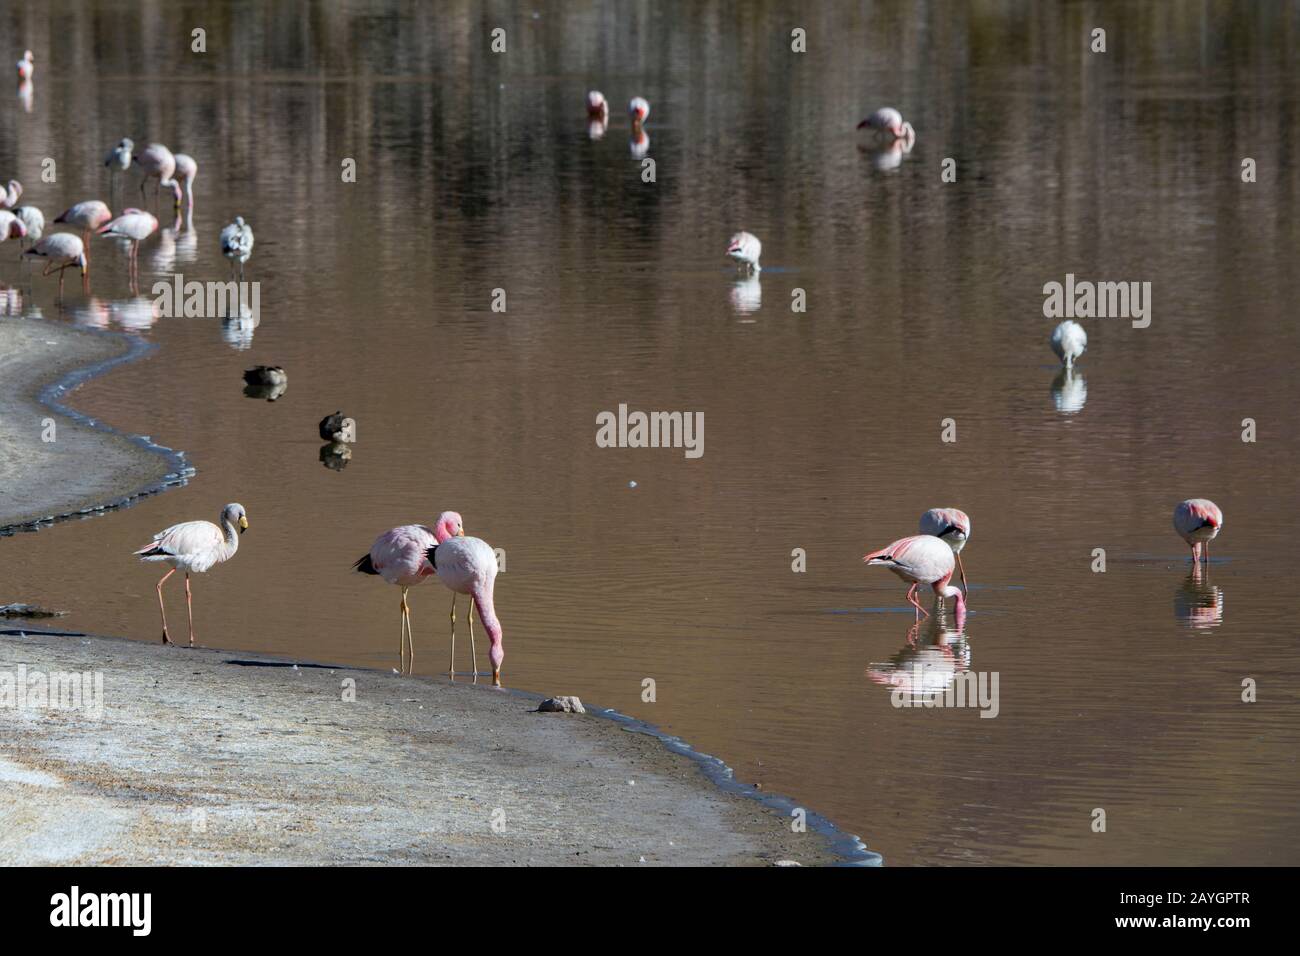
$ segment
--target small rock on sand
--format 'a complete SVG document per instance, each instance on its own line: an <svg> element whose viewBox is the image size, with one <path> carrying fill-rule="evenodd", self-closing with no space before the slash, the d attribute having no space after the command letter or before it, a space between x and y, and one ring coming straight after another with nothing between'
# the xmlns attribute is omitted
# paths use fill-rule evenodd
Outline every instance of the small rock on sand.
<svg viewBox="0 0 1300 956"><path fill-rule="evenodd" d="M538 707L538 712L556 712L585 714L586 712L579 698L575 696L563 696L545 699Z"/></svg>
<svg viewBox="0 0 1300 956"><path fill-rule="evenodd" d="M68 612L59 610L55 610L27 604L17 603L0 605L0 618L46 618L62 616L66 616Z"/></svg>

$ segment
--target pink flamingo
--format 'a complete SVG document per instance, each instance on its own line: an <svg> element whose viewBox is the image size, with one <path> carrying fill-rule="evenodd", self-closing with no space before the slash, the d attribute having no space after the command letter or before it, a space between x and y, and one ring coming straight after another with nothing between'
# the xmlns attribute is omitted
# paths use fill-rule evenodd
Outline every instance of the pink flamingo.
<svg viewBox="0 0 1300 956"><path fill-rule="evenodd" d="M858 124L858 129L869 128L879 133L887 134L897 140L914 141L915 137L915 132L910 123L905 122L900 112L892 107L885 107L877 110Z"/></svg>
<svg viewBox="0 0 1300 956"><path fill-rule="evenodd" d="M28 234L27 226L16 213L6 210L0 210L0 243L10 238L25 239Z"/></svg>
<svg viewBox="0 0 1300 956"><path fill-rule="evenodd" d="M82 230L83 241L86 248L88 263L91 233L110 221L112 217L109 207L101 201L91 200L78 203L61 213L53 222L64 223Z"/></svg>
<svg viewBox="0 0 1300 956"><path fill-rule="evenodd" d="M634 128L638 128L645 122L650 112L650 106L644 98L638 96L633 98L629 103L628 111Z"/></svg>
<svg viewBox="0 0 1300 956"><path fill-rule="evenodd" d="M141 241L159 229L158 220L151 214L138 209L128 208L118 217L98 228L98 234L130 239L132 243L128 261L129 279L133 286L138 282L138 248Z"/></svg>
<svg viewBox="0 0 1300 956"><path fill-rule="evenodd" d="M593 90L587 94L586 105L588 116L593 119L601 120L602 122L607 121L609 108L608 103L602 92Z"/></svg>
<svg viewBox="0 0 1300 956"><path fill-rule="evenodd" d="M133 156L134 163L139 165L144 175L140 184L142 202L145 198L145 187L149 179L156 177L159 181L158 192L164 186L171 188L175 202L178 206L182 200L181 188L174 178L176 171L176 158L165 145L154 143Z"/></svg>
<svg viewBox="0 0 1300 956"><path fill-rule="evenodd" d="M135 552L144 561L171 563L172 567L158 582L157 591L162 619L164 644L172 644L167 629L162 591L162 585L177 569L184 570L189 622L189 646L194 647L194 636L190 574L205 572L215 565L233 557L238 549L239 537L249 526L244 507L236 502L225 505L220 515L220 526L204 520L184 522L167 528L155 535L151 543Z"/></svg>
<svg viewBox="0 0 1300 956"><path fill-rule="evenodd" d="M926 511L920 518L919 529L922 534L935 536L948 543L954 554L959 572L963 590L968 596L968 589L960 554L971 534L971 523L969 517L963 511L953 508L936 508Z"/></svg>
<svg viewBox="0 0 1300 956"><path fill-rule="evenodd" d="M61 302L63 292L64 272L68 267L79 266L83 277L83 286L88 267L82 239L70 233L56 233L39 240L23 254L48 259L41 275L48 276L56 267L59 274L59 290L58 297Z"/></svg>
<svg viewBox="0 0 1300 956"><path fill-rule="evenodd" d="M197 162L187 154L178 153L174 155L176 187L175 195L178 211L180 204L180 184L183 182L187 208L192 209L193 205L193 184L198 172Z"/></svg>
<svg viewBox="0 0 1300 956"><path fill-rule="evenodd" d="M757 237L750 233L742 231L733 235L730 240L727 253L739 266L743 266L748 273L756 273L762 270L759 261L762 250L762 243Z"/></svg>
<svg viewBox="0 0 1300 956"><path fill-rule="evenodd" d="M34 58L31 50L26 50L22 59L17 62L17 74L20 81L30 80L34 75Z"/></svg>
<svg viewBox="0 0 1300 956"><path fill-rule="evenodd" d="M908 600L916 609L916 620L929 616L915 597L919 585L930 585L940 598L953 597L956 603L956 614L965 617L965 599L960 589L949 584L955 566L954 553L947 543L932 535L916 535L901 539L880 550L865 555L863 559L868 565L885 566L911 585L907 593Z"/></svg>
<svg viewBox="0 0 1300 956"><path fill-rule="evenodd" d="M1203 561L1208 564L1208 543L1216 537L1223 525L1223 514L1220 508L1208 499L1195 498L1186 500L1178 504L1174 510L1173 521L1175 530L1191 546L1193 564Z"/></svg>
<svg viewBox="0 0 1300 956"><path fill-rule="evenodd" d="M368 554L354 563L352 567L362 573L380 576L387 582L401 587L401 641L399 652L402 669L409 673L413 663L413 639L407 595L410 588L436 573L426 557L426 552L432 547L464 533L462 518L457 512L447 511L440 515L433 529L420 525L399 526L383 533L374 542ZM455 617L455 597L453 596L452 614L453 628ZM409 641L410 657L408 664L406 652Z"/></svg>
<svg viewBox="0 0 1300 956"><path fill-rule="evenodd" d="M472 599L472 606L468 615L472 649L475 684L478 677L473 627L473 609L478 608L480 620L489 635L493 685L501 687L500 672L504 656L502 645L502 629L495 613L493 595L495 578L498 572L498 564L494 550L484 540L473 537L459 537L427 549L427 556L442 583L455 593L468 594ZM453 613L450 676L454 682L454 617Z"/></svg>

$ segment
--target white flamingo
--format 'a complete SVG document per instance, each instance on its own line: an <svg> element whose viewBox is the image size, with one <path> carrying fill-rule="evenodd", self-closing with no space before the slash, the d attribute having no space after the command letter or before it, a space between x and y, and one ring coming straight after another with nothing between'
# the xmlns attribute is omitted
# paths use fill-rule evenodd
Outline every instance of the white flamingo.
<svg viewBox="0 0 1300 956"><path fill-rule="evenodd" d="M971 521L964 511L954 508L937 508L926 511L920 518L919 529L922 534L935 536L946 542L952 548L958 567L963 590L968 596L968 589L960 554L971 534Z"/></svg>
<svg viewBox="0 0 1300 956"><path fill-rule="evenodd" d="M472 605L468 615L472 649L475 683L478 675L473 630L473 610L477 608L480 620L489 635L493 685L501 687L500 673L504 655L502 644L502 630L494 609L494 584L498 571L498 564L495 552L484 540L474 537L456 537L428 549L426 554L440 581L453 592L471 595ZM455 621L453 613L450 676L454 681L454 645Z"/></svg>
<svg viewBox="0 0 1300 956"><path fill-rule="evenodd" d="M83 241L86 247L87 261L90 262L89 249L91 234L113 218L109 207L100 200L91 200L77 203L60 214L53 222L66 224L81 230Z"/></svg>
<svg viewBox="0 0 1300 956"><path fill-rule="evenodd" d="M124 173L130 169L132 162L132 154L134 147L134 141L129 138L123 138L118 144L109 150L104 159L104 164L110 171L110 193L112 194L119 173ZM110 199L114 198L110 194Z"/></svg>
<svg viewBox="0 0 1300 956"><path fill-rule="evenodd" d="M220 234L220 241L222 253L231 263L232 277L236 261L239 267L239 277L242 282L244 271L244 263L250 258L254 243L254 233L242 216L237 216L234 221L223 228Z"/></svg>
<svg viewBox="0 0 1300 956"><path fill-rule="evenodd" d="M132 240L128 261L129 278L133 285L138 281L138 251L139 243L158 230L159 225L157 219L152 214L138 209L128 208L121 215L97 229L99 234Z"/></svg>
<svg viewBox="0 0 1300 956"><path fill-rule="evenodd" d="M34 76L34 58L31 50L26 50L22 58L17 63L17 74L20 81L31 80Z"/></svg>
<svg viewBox="0 0 1300 956"><path fill-rule="evenodd" d="M42 237L46 223L43 213L37 206L20 206L12 212L25 228L25 233L22 238L22 245L24 249L30 243L34 242ZM21 259L22 250L18 255Z"/></svg>
<svg viewBox="0 0 1300 956"><path fill-rule="evenodd" d="M238 549L239 537L249 526L244 507L238 503L230 503L223 508L219 520L221 526L202 520L181 523L165 529L154 536L152 543L135 552L144 561L167 562L173 566L158 582L157 589L163 628L163 643L172 644L167 628L162 590L163 583L178 569L185 571L185 583L189 621L189 646L194 647L194 635L190 578L190 573L202 573L234 556Z"/></svg>
<svg viewBox="0 0 1300 956"><path fill-rule="evenodd" d="M11 238L23 239L28 235L26 226L17 214L8 210L0 210L0 243Z"/></svg>
<svg viewBox="0 0 1300 956"><path fill-rule="evenodd" d="M1197 564L1202 561L1208 565L1208 545L1217 535L1222 528L1224 520L1222 511L1215 503L1207 499L1196 498L1183 501L1176 506L1173 517L1174 528L1191 548L1193 564Z"/></svg>
<svg viewBox="0 0 1300 956"><path fill-rule="evenodd" d="M885 548L865 555L863 559L868 565L884 566L912 585L907 592L908 601L916 610L916 620L929 616L915 596L919 585L930 585L940 598L953 597L956 603L956 613L963 618L965 614L965 599L961 590L949 583L955 567L954 553L947 543L932 535L915 535L895 541Z"/></svg>
<svg viewBox="0 0 1300 956"><path fill-rule="evenodd" d="M367 554L351 566L361 573L380 576L388 583L402 587L402 594L399 606L401 613L401 634L399 650L402 671L408 672L413 665L413 637L407 596L410 588L436 573L426 557L427 550L453 537L464 534L463 521L460 515L453 511L442 512L432 529L422 525L411 525L395 527L378 536ZM453 627L455 615L455 597L453 597L452 613ZM408 642L410 649L409 665L406 658Z"/></svg>
<svg viewBox="0 0 1300 956"><path fill-rule="evenodd" d="M1051 336L1050 343L1051 347L1066 369L1072 370L1075 360L1085 353L1087 345L1087 333L1080 324L1072 320L1065 320L1056 326Z"/></svg>
<svg viewBox="0 0 1300 956"><path fill-rule="evenodd" d="M47 276L57 268L59 275L59 299L62 300L64 277L64 272L68 267L78 266L84 279L87 273L87 261L82 240L72 233L56 233L38 240L31 248L26 250L25 255L47 259L42 275Z"/></svg>
<svg viewBox="0 0 1300 956"><path fill-rule="evenodd" d="M193 208L193 184L198 172L197 162L187 154L177 152L174 156L175 166L175 179L179 185L183 184L185 197L188 208ZM178 208L180 204L180 194L176 193Z"/></svg>
<svg viewBox="0 0 1300 956"><path fill-rule="evenodd" d="M915 140L915 132L910 123L904 121L902 115L897 109L890 107L884 107L877 110L858 124L858 129L869 128L879 134L886 135L895 139L911 142Z"/></svg>
<svg viewBox="0 0 1300 956"><path fill-rule="evenodd" d="M20 182L15 179L11 179L4 190L0 191L0 208L12 210L18 205L21 196L23 192L23 188Z"/></svg>
<svg viewBox="0 0 1300 956"><path fill-rule="evenodd" d="M629 103L628 111L634 127L638 127L646 121L650 113L650 104L643 98L638 96L633 98Z"/></svg>
<svg viewBox="0 0 1300 956"><path fill-rule="evenodd" d="M133 156L133 162L141 168L143 175L140 185L142 201L145 197L145 187L150 178L157 178L159 182L156 196L163 186L171 189L175 201L178 205L182 199L181 188L175 180L176 162L174 154L163 144L154 143L149 145L142 151Z"/></svg>
<svg viewBox="0 0 1300 956"><path fill-rule="evenodd" d="M759 260L762 250L762 245L759 239L751 233L742 231L733 235L730 240L727 253L739 266L743 266L747 272L754 273L761 271Z"/></svg>

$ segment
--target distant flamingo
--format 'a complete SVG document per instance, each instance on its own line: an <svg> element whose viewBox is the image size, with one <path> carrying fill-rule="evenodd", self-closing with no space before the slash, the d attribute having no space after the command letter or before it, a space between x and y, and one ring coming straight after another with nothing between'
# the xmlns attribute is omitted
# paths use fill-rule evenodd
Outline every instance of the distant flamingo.
<svg viewBox="0 0 1300 956"><path fill-rule="evenodd" d="M129 138L122 138L118 144L110 149L104 158L104 164L110 171L110 200L113 200L118 174L124 173L130 169L132 162L133 140Z"/></svg>
<svg viewBox="0 0 1300 956"><path fill-rule="evenodd" d="M174 199L177 204L181 203L182 195L179 184L175 181L176 163L175 157L165 145L154 143L133 156L134 163L140 166L143 176L140 185L142 202L145 198L145 187L150 178L155 178L159 180L158 190L165 186L172 190Z"/></svg>
<svg viewBox="0 0 1300 956"><path fill-rule="evenodd" d="M221 253L230 261L233 278L235 265L238 262L240 280L243 281L244 263L250 258L254 243L254 233L242 216L237 216L234 221L223 228L220 234Z"/></svg>
<svg viewBox="0 0 1300 956"><path fill-rule="evenodd" d="M904 121L900 111L891 107L885 107L877 110L858 124L858 129L868 128L899 140L914 141L915 137L915 132L910 123Z"/></svg>
<svg viewBox="0 0 1300 956"><path fill-rule="evenodd" d="M152 543L135 552L144 561L171 563L172 567L158 582L157 591L162 619L164 644L172 644L167 628L162 590L163 583L178 569L184 570L189 622L189 646L194 647L194 636L190 574L205 572L215 565L233 557L238 549L239 537L249 526L244 507L236 502L225 505L220 515L220 526L207 521L190 521L168 527L154 536Z"/></svg>
<svg viewBox="0 0 1300 956"><path fill-rule="evenodd" d="M947 543L932 535L917 535L901 539L880 550L865 555L863 559L868 565L884 566L912 585L907 592L908 601L916 608L916 620L930 616L921 606L915 595L919 585L930 585L939 597L954 597L956 604L956 614L965 616L965 599L961 590L949 584L954 568L954 553Z"/></svg>
<svg viewBox="0 0 1300 956"><path fill-rule="evenodd" d="M48 260L41 275L48 276L56 267L59 274L59 289L58 298L62 300L64 277L64 271L71 266L79 266L84 280L87 274L87 261L82 240L71 233L55 233L38 241L26 251L25 255L43 258Z"/></svg>
<svg viewBox="0 0 1300 956"><path fill-rule="evenodd" d="M18 180L10 180L4 190L0 192L0 208L9 209L11 210L17 206L24 189Z"/></svg>
<svg viewBox="0 0 1300 956"><path fill-rule="evenodd" d="M628 111L634 127L638 127L645 122L649 115L650 111L650 104L643 98L638 96L631 99L629 104Z"/></svg>
<svg viewBox="0 0 1300 956"><path fill-rule="evenodd" d="M605 97L601 92L593 90L587 94L586 103L587 112L589 117L597 119L606 120L608 116L609 107Z"/></svg>
<svg viewBox="0 0 1300 956"><path fill-rule="evenodd" d="M494 584L498 571L498 564L495 552L484 540L473 537L458 537L428 549L427 556L442 583L455 593L469 594L473 601L468 614L475 682L478 676L473 628L473 610L477 608L480 620L489 635L493 685L501 687L500 672L504 656L502 644L502 630L494 609ZM454 635L455 621L453 613L450 676L454 681Z"/></svg>
<svg viewBox="0 0 1300 956"><path fill-rule="evenodd" d="M1173 521L1175 530L1191 547L1193 564L1203 561L1207 564L1209 560L1208 549L1209 542L1214 539L1222 528L1224 520L1222 511L1218 506L1208 499L1195 498L1186 500L1178 504L1174 510Z"/></svg>
<svg viewBox="0 0 1300 956"><path fill-rule="evenodd" d="M1050 346L1067 369L1072 369L1075 360L1085 353L1087 345L1087 333L1080 324L1072 320L1065 320L1056 326L1050 338Z"/></svg>
<svg viewBox="0 0 1300 956"><path fill-rule="evenodd" d="M16 213L6 210L0 210L0 243L10 238L23 239L29 234L26 225Z"/></svg>
<svg viewBox="0 0 1300 956"><path fill-rule="evenodd" d="M926 511L920 518L919 530L923 534L935 536L948 543L954 554L960 574L963 592L967 595L969 593L960 554L968 540L971 532L971 523L969 518L963 511L953 508L937 508Z"/></svg>
<svg viewBox="0 0 1300 956"><path fill-rule="evenodd" d="M121 215L102 226L98 230L98 234L131 239L131 248L128 261L129 277L133 285L138 281L138 251L139 243L158 230L159 226L157 219L151 214L138 209L128 208Z"/></svg>
<svg viewBox="0 0 1300 956"><path fill-rule="evenodd" d="M399 526L383 533L374 542L368 554L353 564L353 568L362 573L381 576L388 583L401 586L401 641L399 649L401 669L408 673L413 665L414 647L407 596L409 589L435 573L426 556L427 550L453 537L464 534L463 521L459 513L448 511L442 513L432 529L421 525ZM453 597L452 619L454 623L455 598ZM409 665L407 659L408 642L410 649Z"/></svg>
<svg viewBox="0 0 1300 956"><path fill-rule="evenodd" d="M762 247L760 240L752 234L742 231L732 236L726 253L748 272L753 273L761 271L759 263Z"/></svg>
<svg viewBox="0 0 1300 956"><path fill-rule="evenodd" d="M175 167L175 177L178 183L183 183L186 201L188 208L193 208L193 184L198 172L198 167L196 161L188 155L183 153L174 154ZM177 208L181 205L179 191L176 195Z"/></svg>
<svg viewBox="0 0 1300 956"><path fill-rule="evenodd" d="M87 261L89 262L89 249L91 234L112 219L111 211L107 205L97 199L78 203L63 212L55 219L55 223L64 223L81 230L87 253Z"/></svg>
<svg viewBox="0 0 1300 956"><path fill-rule="evenodd" d="M17 73L19 80L31 80L34 76L34 58L31 50L26 50L22 59L17 62Z"/></svg>
<svg viewBox="0 0 1300 956"><path fill-rule="evenodd" d="M13 213L26 229L21 242L23 249L19 254L19 259L28 244L34 242L42 237L46 223L42 211L37 207L28 205L16 208Z"/></svg>

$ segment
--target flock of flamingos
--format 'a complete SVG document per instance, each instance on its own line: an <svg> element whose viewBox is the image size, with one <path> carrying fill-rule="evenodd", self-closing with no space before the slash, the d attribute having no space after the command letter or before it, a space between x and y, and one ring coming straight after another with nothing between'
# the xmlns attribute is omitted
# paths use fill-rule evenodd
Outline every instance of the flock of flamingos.
<svg viewBox="0 0 1300 956"><path fill-rule="evenodd" d="M456 594L470 596L468 615L475 683L479 677L473 623L475 609L489 638L493 685L499 687L503 653L501 625L495 612L493 594L498 565L494 549L480 538L466 536L461 515L450 510L441 514L433 526L405 525L383 532L352 568L401 587L399 656L403 671L410 672L414 656L408 589L434 576L452 592L450 679L455 680ZM12 180L0 197L0 241L8 237L35 241L24 254L48 260L43 275L58 270L61 296L63 270L75 266L88 276L90 233L131 240L128 268L133 286L138 277L138 244L159 229L155 216L132 207L113 217L107 205L98 199L76 203L53 221L82 231L43 235L45 219L36 207L17 205L23 187ZM957 508L935 508L920 516L919 534L902 538L863 557L868 565L885 567L910 585L906 595L917 620L929 616L916 595L921 587L930 586L939 599L953 598L957 620L964 619L968 589L961 553L972 533L970 517ZM236 555L240 536L249 526L244 506L232 502L221 511L218 524L200 520L176 524L156 534L151 543L135 552L144 561L162 562L172 567L156 584L165 643L172 644L167 628L162 584L178 570L184 571L191 648L194 638L190 574L204 572ZM178 209L184 201L193 204L193 185L199 167L192 157L155 143L136 153L131 139L123 139L109 151L104 163L113 174L139 168L141 197L149 180L157 180L156 193L170 189ZM1194 566L1208 561L1208 546L1223 527L1223 512L1210 500L1194 497L1175 506L1173 526L1190 547ZM253 231L239 216L220 233L221 251L241 275L253 248ZM858 125L887 140L911 145L916 133L895 108L878 109ZM1081 325L1068 319L1054 329L1049 344L1068 370L1085 351L1088 337ZM760 270L761 241L747 231L733 235L726 251L741 269L753 274ZM643 128L651 107L645 99L635 96L628 105L634 143L649 144ZM591 91L586 102L589 120L603 129L608 120L608 103L601 92ZM18 64L19 79L30 79L35 69L30 50ZM950 584L955 570L960 574L961 588Z"/></svg>

